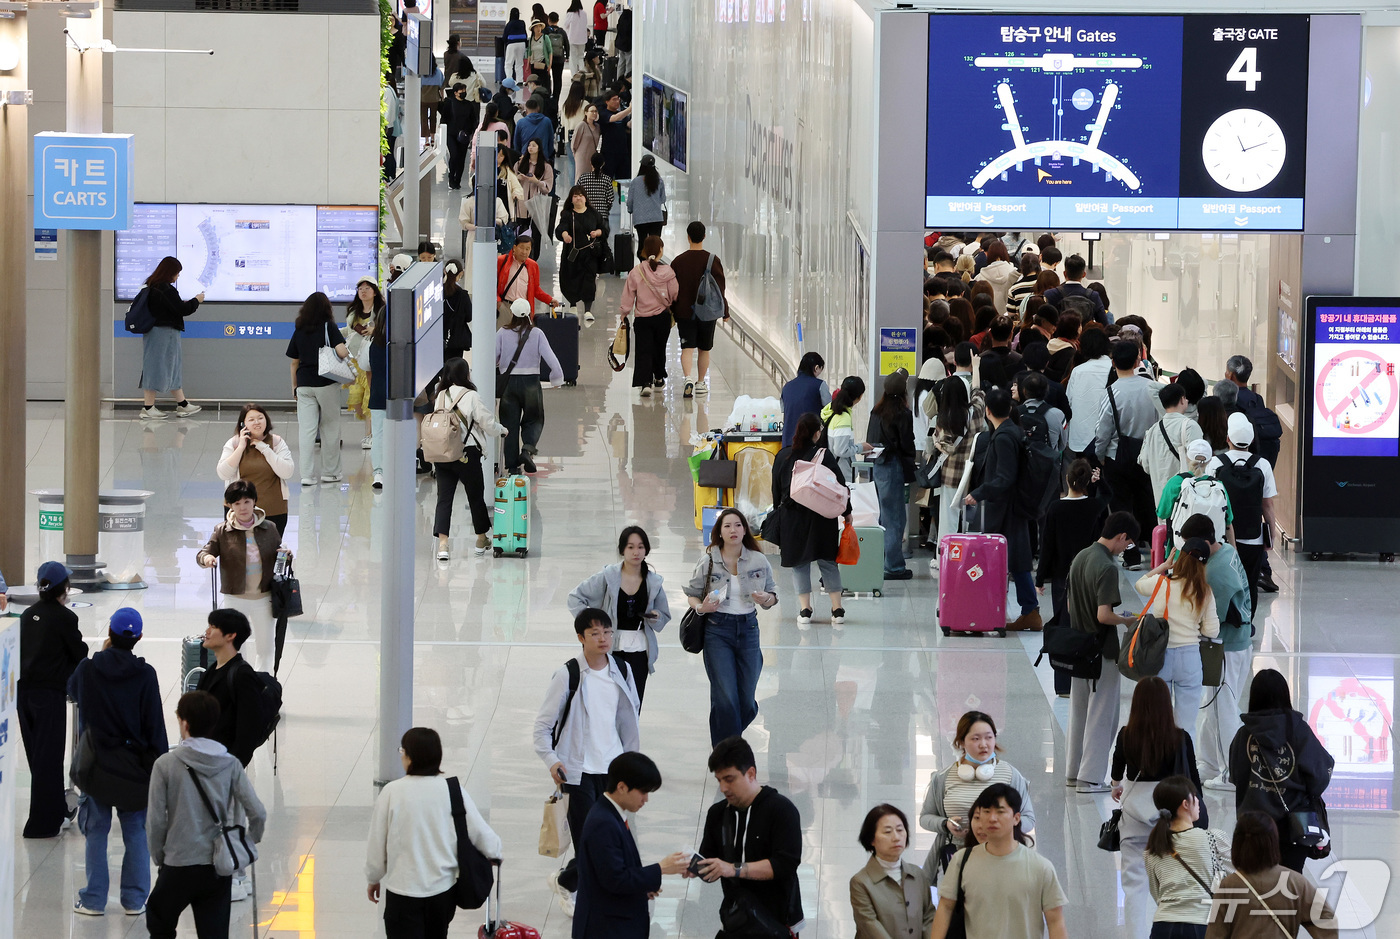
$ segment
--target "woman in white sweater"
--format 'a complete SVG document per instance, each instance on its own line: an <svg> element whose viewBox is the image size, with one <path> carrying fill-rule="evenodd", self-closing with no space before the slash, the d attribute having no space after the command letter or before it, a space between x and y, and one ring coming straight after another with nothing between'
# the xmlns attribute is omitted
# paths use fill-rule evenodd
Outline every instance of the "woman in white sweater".
<svg viewBox="0 0 1400 939"><path fill-rule="evenodd" d="M447 411L456 415L462 429L464 451L457 460L433 463L437 481L437 498L433 533L438 540L437 561L450 560L449 544L450 526L456 489L459 484L466 490L476 537L475 554L483 556L490 543L491 517L485 502L482 461L489 435L504 437L508 430L495 419L493 411L483 400L471 380L469 367L462 357L446 361L440 376L439 390L434 401L434 411Z"/></svg>
<svg viewBox="0 0 1400 939"><path fill-rule="evenodd" d="M445 939L456 909L452 894L459 872L456 834L449 787L458 785L456 777L446 778L441 773L442 743L436 730L416 726L403 733L400 754L406 775L385 785L376 800L371 821L365 868L369 899L377 904L384 895L384 922L387 939L414 937ZM472 844L488 859L501 860L502 840L484 821L470 797L463 790L467 833Z"/></svg>
<svg viewBox="0 0 1400 939"><path fill-rule="evenodd" d="M1203 939L1210 915L1214 886L1225 873L1229 860L1229 838L1223 831L1194 827L1201 814L1199 795L1190 779L1180 775L1168 777L1156 784L1152 798L1160 814L1148 837L1144 855L1149 892L1157 905L1149 939Z"/></svg>

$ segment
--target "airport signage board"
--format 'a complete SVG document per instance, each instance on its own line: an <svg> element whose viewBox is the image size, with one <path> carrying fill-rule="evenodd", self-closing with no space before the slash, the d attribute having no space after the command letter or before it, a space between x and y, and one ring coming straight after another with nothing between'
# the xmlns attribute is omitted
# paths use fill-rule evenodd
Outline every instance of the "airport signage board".
<svg viewBox="0 0 1400 939"><path fill-rule="evenodd" d="M930 15L925 224L932 228L1295 231L1303 228L1310 17L1303 15L1229 15L1148 16Z"/></svg>
<svg viewBox="0 0 1400 939"><path fill-rule="evenodd" d="M34 227L64 230L123 230L130 226L133 209L133 167L134 137L130 134L75 134L44 131L34 136L35 187L34 202Z"/></svg>

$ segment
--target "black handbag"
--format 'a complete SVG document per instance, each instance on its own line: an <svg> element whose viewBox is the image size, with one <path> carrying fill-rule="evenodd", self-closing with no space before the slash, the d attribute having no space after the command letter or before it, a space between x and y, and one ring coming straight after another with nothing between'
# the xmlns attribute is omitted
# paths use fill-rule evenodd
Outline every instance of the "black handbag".
<svg viewBox="0 0 1400 939"><path fill-rule="evenodd" d="M302 615L304 611L299 582L295 575L289 558L282 574L274 577L270 589L272 611L274 618L279 620Z"/></svg>
<svg viewBox="0 0 1400 939"><path fill-rule="evenodd" d="M1119 852L1121 843L1120 828L1122 809L1114 809L1109 819L1103 822L1100 827L1097 847L1103 850L1111 852Z"/></svg>
<svg viewBox="0 0 1400 939"><path fill-rule="evenodd" d="M754 939L791 939L793 933L746 890L732 887L720 907L720 917L724 935Z"/></svg>
<svg viewBox="0 0 1400 939"><path fill-rule="evenodd" d="M459 866L459 876L452 889L453 899L456 906L462 909L477 909L484 905L488 899L494 882L494 862L484 856L471 841L467 832L465 803L458 778L454 775L446 780L448 787L457 842L456 849Z"/></svg>
<svg viewBox="0 0 1400 939"><path fill-rule="evenodd" d="M680 628L680 641L684 650L697 655L703 651L707 616L698 612L695 608L691 607L685 613L682 618ZM709 581L713 571L713 554L709 553L704 590L709 591Z"/></svg>
<svg viewBox="0 0 1400 939"><path fill-rule="evenodd" d="M1202 687L1218 687L1222 684L1225 653L1223 643L1209 639L1203 638L1199 642L1199 646L1202 665Z"/></svg>
<svg viewBox="0 0 1400 939"><path fill-rule="evenodd" d="M780 547L782 516L783 505L777 505L767 513L760 526L759 538L768 543Z"/></svg>
<svg viewBox="0 0 1400 939"><path fill-rule="evenodd" d="M946 934L946 939L966 939L967 934L966 925L966 901L962 883L964 871L972 849L971 847L964 849L962 864L960 865L956 887L956 901Z"/></svg>

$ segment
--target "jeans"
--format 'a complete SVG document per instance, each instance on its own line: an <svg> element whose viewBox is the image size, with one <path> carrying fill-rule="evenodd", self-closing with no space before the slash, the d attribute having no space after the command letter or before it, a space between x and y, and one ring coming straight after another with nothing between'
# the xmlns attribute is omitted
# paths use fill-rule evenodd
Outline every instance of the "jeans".
<svg viewBox="0 0 1400 939"><path fill-rule="evenodd" d="M341 389L335 384L314 387L301 386L296 389L297 417L299 428L299 462L302 478L315 478L316 436L320 432L320 476L338 476L341 472L341 435L339 417Z"/></svg>
<svg viewBox="0 0 1400 939"><path fill-rule="evenodd" d="M884 570L887 574L905 570L903 547L907 517L905 497L905 482L903 465L896 461L873 463L873 476L876 486L880 510L880 523L884 530Z"/></svg>
<svg viewBox="0 0 1400 939"><path fill-rule="evenodd" d="M569 798L566 810L571 840L581 836L588 815L594 804L604 797L607 780L606 774L581 773L580 784L564 784L563 789ZM560 887L570 891L576 891L578 887L577 859L578 847L575 841L573 855L562 870L559 879Z"/></svg>
<svg viewBox="0 0 1400 939"><path fill-rule="evenodd" d="M213 864L180 867L168 865L160 867L156 882L147 901L147 928L151 939L176 939L178 919L186 907L192 907L197 939L228 939L230 923L230 891L232 876L218 876Z"/></svg>
<svg viewBox="0 0 1400 939"><path fill-rule="evenodd" d="M819 559L811 563L799 564L792 568L795 592L800 595L810 595L812 591L811 569L812 563L817 565L821 573L822 584L824 591L839 598L842 590L840 567L833 561Z"/></svg>
<svg viewBox="0 0 1400 939"><path fill-rule="evenodd" d="M1158 676L1171 687L1174 699L1173 711L1177 727L1194 734L1196 728L1202 690L1202 665L1198 643L1185 646L1167 648L1163 666Z"/></svg>
<svg viewBox="0 0 1400 939"><path fill-rule="evenodd" d="M384 424L386 416L386 411L382 409L370 409L371 431L372 436L371 451L371 468L373 474L382 475L384 471Z"/></svg>
<svg viewBox="0 0 1400 939"><path fill-rule="evenodd" d="M1203 777L1225 775L1228 779L1228 754L1235 735L1242 725L1241 715L1247 708L1248 685L1252 677L1252 648L1225 652L1221 687L1210 691L1211 702L1203 709L1199 732L1194 738L1197 743L1197 755Z"/></svg>
<svg viewBox="0 0 1400 939"><path fill-rule="evenodd" d="M455 915L456 907L453 897L453 889L428 897L408 897L384 890L384 922L386 939L446 939L450 924Z"/></svg>
<svg viewBox="0 0 1400 939"><path fill-rule="evenodd" d="M484 498L484 479L479 455L465 462L459 461L434 464L437 476L437 496L433 536L450 534L450 524L456 488L459 484L466 490L472 518L474 533L480 535L491 531L491 519Z"/></svg>
<svg viewBox="0 0 1400 939"><path fill-rule="evenodd" d="M107 849L113 809L88 795L81 801L77 823L86 839L85 864L88 884L79 891L79 899L84 907L95 910L104 910L108 901L109 881ZM146 810L117 812L123 838L123 857L121 870L120 901L125 910L139 910L145 905L150 889L150 858L145 827Z"/></svg>
<svg viewBox="0 0 1400 939"><path fill-rule="evenodd" d="M508 473L517 473L520 463L520 454L522 450L532 456L537 452L537 446L544 424L544 409L542 389L538 375L512 375L507 378L502 394L499 409L499 421L509 429L503 445L503 461Z"/></svg>
<svg viewBox="0 0 1400 939"><path fill-rule="evenodd" d="M1034 577L1031 571L1012 571L1011 577L1015 585L1016 597L1022 616L1039 610L1039 598L1035 586Z"/></svg>
<svg viewBox="0 0 1400 939"><path fill-rule="evenodd" d="M756 717L758 709L755 693L762 662L756 613L734 614L715 612L708 615L703 656L706 673L710 683L711 705L709 720L712 746L729 737L741 734Z"/></svg>

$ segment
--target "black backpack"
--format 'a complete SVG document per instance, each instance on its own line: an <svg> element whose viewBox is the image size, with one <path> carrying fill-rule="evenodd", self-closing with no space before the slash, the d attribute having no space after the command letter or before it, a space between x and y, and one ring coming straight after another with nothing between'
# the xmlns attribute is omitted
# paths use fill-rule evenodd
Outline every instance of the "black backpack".
<svg viewBox="0 0 1400 939"><path fill-rule="evenodd" d="M1262 458L1257 454L1243 460L1233 461L1223 458L1215 473L1216 478L1224 485L1229 496L1234 518L1233 523L1236 539L1247 540L1257 538L1262 534L1263 526L1262 500L1265 478L1263 472L1257 465Z"/></svg>
<svg viewBox="0 0 1400 939"><path fill-rule="evenodd" d="M260 746L272 736L280 720L283 701L283 689L277 678L266 672L254 672L260 686L256 704L259 712L259 735L255 743L255 748Z"/></svg>
<svg viewBox="0 0 1400 939"><path fill-rule="evenodd" d="M577 658L571 658L564 663L568 673L568 693L564 707L557 722L552 730L551 745L557 747L561 735L571 712L572 704L580 685L581 677L581 671ZM627 663L619 652L611 653L625 680L629 674L629 668Z"/></svg>
<svg viewBox="0 0 1400 939"><path fill-rule="evenodd" d="M1016 514L1029 519L1039 520L1043 518L1059 493L1061 455L1050 446L1047 421L1042 412L1047 406L1042 402L1035 410L1028 404L1019 408L1018 421L1024 433L1019 445L1017 482L1014 504Z"/></svg>
<svg viewBox="0 0 1400 939"><path fill-rule="evenodd" d="M155 327L155 319L149 308L150 287L143 287L132 302L125 317L125 329L129 332L135 334L145 334Z"/></svg>

